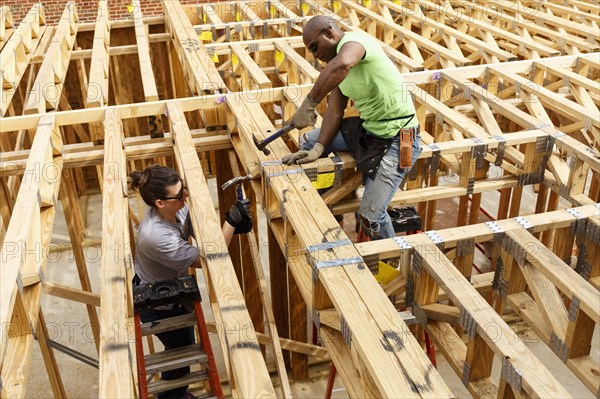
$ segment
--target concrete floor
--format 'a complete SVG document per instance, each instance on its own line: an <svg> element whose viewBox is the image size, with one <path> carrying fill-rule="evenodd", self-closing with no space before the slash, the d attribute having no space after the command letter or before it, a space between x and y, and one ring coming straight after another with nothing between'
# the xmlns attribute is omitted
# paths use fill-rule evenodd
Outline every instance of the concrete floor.
<svg viewBox="0 0 600 399"><path fill-rule="evenodd" d="M85 305L45 295L42 299L42 307L48 326L50 338L92 357L97 358ZM523 340L565 387L577 398L593 398L594 396L538 338L532 331L521 324L514 324L514 340ZM98 370L61 353L55 351L61 374L68 397L75 398L95 398L98 394ZM101 195L94 195L87 198L86 242L91 243L85 250L90 278L94 292L99 292L101 221ZM53 252L49 258L45 279L50 282L80 287L71 251L66 250L61 252ZM52 394L39 348L35 344L28 383L27 398L50 398ZM329 365L324 365L311 369L309 380L291 384L294 396L302 398L316 398L323 397L329 373ZM469 394L442 356L439 352L437 358L438 370L456 397L469 398ZM448 216L454 221L458 200L438 201L438 221L435 228L440 229L444 227L444 219ZM53 233L53 244L68 243L68 237L62 212L58 211ZM489 210L496 210L497 193L484 194L482 206ZM339 378L336 378L333 397L338 398L348 397ZM523 201L522 214L528 213L526 207L534 204L532 192L528 192ZM593 344L592 356L600 359L598 330L597 328ZM497 381L500 375L500 360L496 359L492 376ZM259 237L266 237L264 217L259 223ZM268 272L266 251L262 251L262 259L266 274ZM210 320L211 315L205 303L205 313ZM211 180L212 192L216 193L215 182ZM212 344L217 354L219 354L218 345ZM279 393L278 381L275 377L274 383ZM137 204L132 201L132 207L137 210ZM261 249L268 246L260 244ZM273 357L268 353L268 360ZM221 364L218 369L224 370ZM160 345L156 339L158 349Z"/></svg>

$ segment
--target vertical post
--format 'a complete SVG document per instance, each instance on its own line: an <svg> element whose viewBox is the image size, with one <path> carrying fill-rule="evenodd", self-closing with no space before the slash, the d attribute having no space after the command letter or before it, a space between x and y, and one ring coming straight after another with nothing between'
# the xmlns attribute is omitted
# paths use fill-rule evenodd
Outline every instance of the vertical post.
<svg viewBox="0 0 600 399"><path fill-rule="evenodd" d="M273 310L279 335L283 338L290 338L289 327L288 292L287 277L288 271L285 257L278 244L271 225L267 226L268 238L269 258L270 278L271 296L273 303ZM290 367L290 352L284 349L283 355L286 367Z"/></svg>

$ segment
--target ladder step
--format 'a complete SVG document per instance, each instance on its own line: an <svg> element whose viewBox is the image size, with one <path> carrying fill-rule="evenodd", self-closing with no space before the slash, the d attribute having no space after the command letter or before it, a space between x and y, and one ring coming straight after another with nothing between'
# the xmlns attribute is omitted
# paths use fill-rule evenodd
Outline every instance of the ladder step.
<svg viewBox="0 0 600 399"><path fill-rule="evenodd" d="M197 318L195 313L190 313L183 315L159 320L151 322L143 323L141 324L141 328L142 336L146 336L151 334L155 334L163 332L170 331L186 327L193 326L197 324Z"/></svg>
<svg viewBox="0 0 600 399"><path fill-rule="evenodd" d="M181 378L174 380L162 380L151 382L148 386L148 394L154 394L198 382L208 380L208 375L206 370L201 370L190 373Z"/></svg>
<svg viewBox="0 0 600 399"><path fill-rule="evenodd" d="M196 344L146 355L145 358L146 372L148 375L175 369L198 363L206 363L208 360L208 356L203 350L201 344Z"/></svg>

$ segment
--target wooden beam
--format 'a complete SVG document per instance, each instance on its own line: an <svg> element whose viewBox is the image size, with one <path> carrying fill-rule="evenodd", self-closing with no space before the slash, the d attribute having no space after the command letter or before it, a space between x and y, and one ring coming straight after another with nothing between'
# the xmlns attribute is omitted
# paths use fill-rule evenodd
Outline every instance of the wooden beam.
<svg viewBox="0 0 600 399"><path fill-rule="evenodd" d="M159 100L159 96L157 91L155 79L152 66L152 62L150 58L150 48L148 36L147 27L144 23L142 11L141 12L140 0L133 0L132 4L135 10L136 10L133 15L135 27L136 42L138 49L138 56L140 67L140 71L144 93L145 102Z"/></svg>
<svg viewBox="0 0 600 399"><path fill-rule="evenodd" d="M524 230L520 229L511 230L506 233L510 241L515 243L517 251L520 256L524 253L526 259L547 278L565 295L570 298L575 298L581 309L585 311L596 323L600 323L600 310L597 306L600 300L600 293L596 290L576 272L568 266L556 255L540 243L531 234Z"/></svg>
<svg viewBox="0 0 600 399"><path fill-rule="evenodd" d="M414 396L414 392L407 386L407 382L385 377L391 373L405 373L425 392L438 391L441 396L446 392L445 384L438 379L438 375L428 372L431 368L422 351L412 336L403 332L409 330L402 323L396 311L367 270L359 270L349 265L345 267L320 269L318 281L325 287L337 310L345 317L353 336L352 341L378 387L378 389L391 395ZM344 239L344 235L333 218L305 175L299 175L292 180L285 175L279 176L275 172L283 167L275 165L264 170L265 175L271 175L268 184L274 191L279 204L283 203L285 216L298 236L302 245L311 245L323 242L323 238L330 240ZM257 104L228 101L229 106L236 116L238 129L245 147L257 152L252 142L252 132L264 132L273 128L263 112L256 108ZM270 147L272 152L271 159L277 159L290 152L283 143L273 142ZM403 341L403 350L382 351L380 344L373 342L374 337L382 337L391 348L397 348L397 338ZM350 246L342 246L337 249L335 259L346 259L356 255ZM313 297L313 305L318 310L323 308L324 298ZM368 315L376 319L377 327L364 322L364 319ZM370 313L364 314L356 308L363 302ZM330 253L324 254L312 253L313 259L318 260L322 256L332 257ZM383 318L377 316L383 309L387 312L389 304L389 317ZM258 158L261 163L269 159L263 153L258 153ZM430 383L422 380L425 374L429 375ZM380 371L375 374L375 358ZM397 320L392 326L385 320ZM420 364L418 372L415 366L417 358ZM335 238L327 238L335 232ZM403 368L410 363L410 369ZM364 315L357 318L358 313ZM320 307L317 301L322 301Z"/></svg>
<svg viewBox="0 0 600 399"><path fill-rule="evenodd" d="M180 61L193 85L193 94L213 94L216 92L222 93L228 91L226 86L209 56L203 44L199 41L198 37L178 0L163 1L163 4L165 9L166 25L174 38L173 42Z"/></svg>
<svg viewBox="0 0 600 399"><path fill-rule="evenodd" d="M0 317L6 328L0 332L2 340L0 347L2 390L2 397L25 397L33 343L39 319L41 292L41 281L48 259L41 253L50 241L55 213L55 204L59 186L62 167L62 142L53 116L45 116L36 133L32 146L32 156L28 159L27 172L23 178L0 255L6 268L2 275L2 304L0 310Z"/></svg>
<svg viewBox="0 0 600 399"><path fill-rule="evenodd" d="M490 241L494 239L494 232L484 223L467 226L451 228L437 231L441 239L444 243L444 248L448 249L456 247L458 241L470 239L474 239L475 243ZM533 225L533 233L553 229L570 227L577 218L564 210L555 211L532 215L527 215L527 221ZM395 257L399 257L408 250L402 250L393 239L387 239L364 243L356 243L355 246L359 253L363 257L375 254L379 254L381 259L387 259ZM512 219L495 221L503 232L522 229L523 228ZM585 217L589 217L597 215L598 209L593 205L587 205L574 208ZM426 236L422 233L413 236ZM531 240L525 242L531 242Z"/></svg>
<svg viewBox="0 0 600 399"><path fill-rule="evenodd" d="M108 6L106 0L101 0L98 5L98 14L96 20L96 25L93 42L92 55L88 80L87 93L85 100L86 108L91 107L100 107L108 104L109 93L108 92L110 55L109 57L110 37L110 16ZM145 49L138 44L140 53Z"/></svg>
<svg viewBox="0 0 600 399"><path fill-rule="evenodd" d="M516 379L508 382L523 389L531 396L557 397L570 397L570 394L529 350L522 341L515 341L509 338L513 334L511 329L504 321L475 290L429 238L417 238L417 234L406 238L411 244L415 253L421 258L420 266L429 273L448 295L451 300L461 308L463 322L467 331L473 334L479 334L496 354L502 358L505 366L519 371ZM493 331L485 326L494 325Z"/></svg>
<svg viewBox="0 0 600 399"><path fill-rule="evenodd" d="M15 32L4 46L0 55L0 61L2 77L2 86L0 86L1 110L2 117L5 115L22 78L35 51L46 29L44 10L42 4L34 4L30 10L25 16Z"/></svg>
<svg viewBox="0 0 600 399"><path fill-rule="evenodd" d="M320 328L320 332L322 343L326 347L332 358L333 363L336 365L336 369L340 376L348 393L352 397L364 397L365 393L361 383L361 378L355 366L349 349L345 344L343 335L338 331L323 324Z"/></svg>
<svg viewBox="0 0 600 399"><path fill-rule="evenodd" d="M61 17L50 46L48 50L48 54L44 59L37 76L32 90L35 90L35 95L31 94L23 108L25 114L44 113L49 110L53 110L57 109L66 76L78 26L78 18L76 6L74 1L69 1L66 5Z"/></svg>
<svg viewBox="0 0 600 399"><path fill-rule="evenodd" d="M190 193L189 202L192 222L204 261L203 271L212 288L219 306L222 328L219 335L224 335L227 351L224 355L231 368L230 382L241 397L275 397L275 393L264 362L254 329L244 302L243 295L237 281L226 247L223 236L219 234L220 224L211 201L207 201L210 195L195 148L191 144L191 135L181 107L177 101L168 101L167 105L170 125L174 139L178 168ZM238 330L243 327L243 334Z"/></svg>
<svg viewBox="0 0 600 399"><path fill-rule="evenodd" d="M102 270L100 279L101 287L100 328L101 337L99 356L99 397L133 397L137 391L135 374L137 369L131 363L135 356L135 347L131 341L127 326L133 316L133 300L131 296L131 283L133 276L133 262L129 240L126 176L126 165L123 144L123 128L117 110L106 111L106 117L103 123L105 156L104 161L102 190L103 200L102 229Z"/></svg>
<svg viewBox="0 0 600 399"><path fill-rule="evenodd" d="M0 51L6 43L10 38L14 32L13 25L13 18L9 6L2 6L0 9Z"/></svg>
<svg viewBox="0 0 600 399"><path fill-rule="evenodd" d="M74 301L98 307L100 306L101 298L99 294L58 284L50 283L44 283L44 293L57 297Z"/></svg>
<svg viewBox="0 0 600 399"><path fill-rule="evenodd" d="M250 56L244 47L238 44L232 43L230 45L232 53L232 65L234 69L240 64L245 68L249 76L252 78L254 85L250 86L242 86L242 91L254 88L267 88L272 86L271 81ZM236 61L234 63L234 56L236 57Z"/></svg>

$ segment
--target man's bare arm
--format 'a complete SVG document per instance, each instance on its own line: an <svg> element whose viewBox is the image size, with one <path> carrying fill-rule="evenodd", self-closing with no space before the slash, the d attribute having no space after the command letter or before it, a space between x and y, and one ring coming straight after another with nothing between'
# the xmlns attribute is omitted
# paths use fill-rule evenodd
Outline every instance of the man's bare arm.
<svg viewBox="0 0 600 399"><path fill-rule="evenodd" d="M323 70L308 95L312 101L319 102L345 79L349 72L364 56L366 52L364 47L360 44L356 42L347 42L342 47L337 56L331 60Z"/></svg>
<svg viewBox="0 0 600 399"><path fill-rule="evenodd" d="M317 141L326 146L331 142L339 130L341 123L348 101L348 97L344 96L339 88L340 87L335 87L329 96L327 110L324 115L320 133Z"/></svg>

